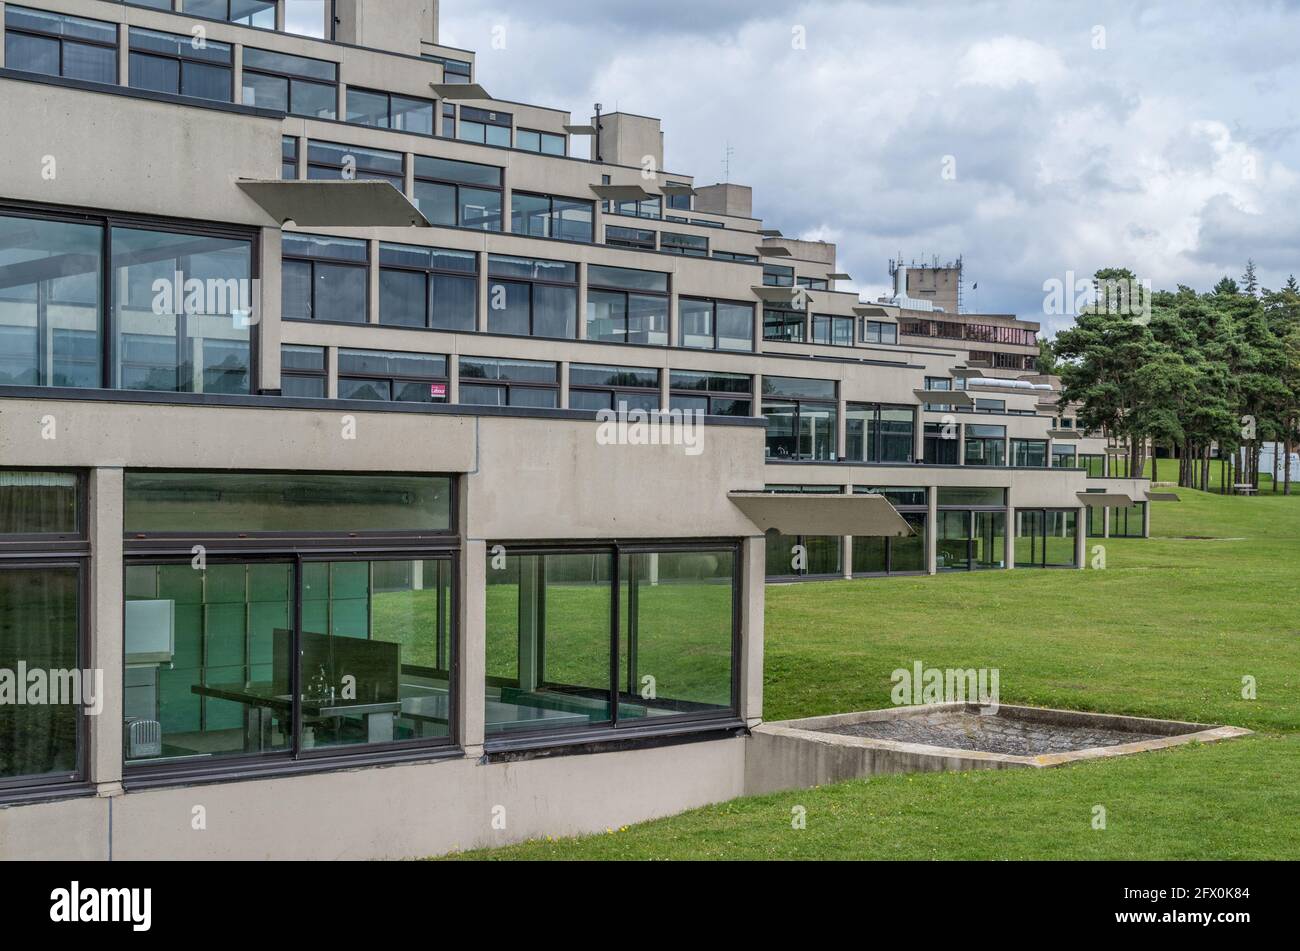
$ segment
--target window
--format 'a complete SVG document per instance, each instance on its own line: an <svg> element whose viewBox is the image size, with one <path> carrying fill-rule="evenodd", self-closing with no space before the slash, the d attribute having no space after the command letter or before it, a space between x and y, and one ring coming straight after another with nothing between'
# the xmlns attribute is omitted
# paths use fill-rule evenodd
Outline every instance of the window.
<svg viewBox="0 0 1300 951"><path fill-rule="evenodd" d="M764 264L763 269L763 286L790 287L795 286L794 277L794 267L772 264Z"/></svg>
<svg viewBox="0 0 1300 951"><path fill-rule="evenodd" d="M308 145L308 162L307 177L311 180L377 180L390 182L399 192L405 192L404 157L401 153L311 140Z"/></svg>
<svg viewBox="0 0 1300 951"><path fill-rule="evenodd" d="M769 534L766 544L766 575L769 579L784 578L841 576L842 572L842 542L839 536L812 536ZM767 491L780 494L800 494L839 495L839 486L804 485L787 486L768 486Z"/></svg>
<svg viewBox="0 0 1300 951"><path fill-rule="evenodd" d="M928 569L926 545L927 531L927 493L925 488L879 488L855 486L854 494L875 494L884 496L913 530L913 534L905 537L853 537L852 542L852 571L854 575L870 575L926 573Z"/></svg>
<svg viewBox="0 0 1300 951"><path fill-rule="evenodd" d="M1145 534L1145 508L1148 503L1138 502L1129 507L1114 507L1110 509L1111 525L1110 536L1115 537L1142 538Z"/></svg>
<svg viewBox="0 0 1300 951"><path fill-rule="evenodd" d="M913 439L916 414L911 407L850 403L847 406L846 431L846 459L871 463L913 463Z"/></svg>
<svg viewBox="0 0 1300 951"><path fill-rule="evenodd" d="M1088 454L1080 453L1078 457L1078 466L1087 469L1088 478L1100 478L1106 476L1106 456L1103 454Z"/></svg>
<svg viewBox="0 0 1300 951"><path fill-rule="evenodd" d="M443 101L442 110L442 114L443 118L441 136L445 138L455 138L456 120L456 106L452 103Z"/></svg>
<svg viewBox="0 0 1300 951"><path fill-rule="evenodd" d="M285 0L285 32L318 39L334 39L334 0Z"/></svg>
<svg viewBox="0 0 1300 951"><path fill-rule="evenodd" d="M1076 533L1078 518L1076 510L1039 510L1018 508L1015 513L1016 536L1015 541L1015 563L1017 567L1076 567Z"/></svg>
<svg viewBox="0 0 1300 951"><path fill-rule="evenodd" d="M655 411L660 409L659 371L653 369L572 364L569 373L569 408L582 410Z"/></svg>
<svg viewBox="0 0 1300 951"><path fill-rule="evenodd" d="M670 410L701 411L710 416L730 416L747 417L752 415L752 377L747 375L717 372L670 371Z"/></svg>
<svg viewBox="0 0 1300 951"><path fill-rule="evenodd" d="M512 216L512 233L523 235L589 243L594 240L594 202L514 191L511 198Z"/></svg>
<svg viewBox="0 0 1300 951"><path fill-rule="evenodd" d="M606 227L606 244L610 246L652 251L656 250L656 231L637 229L611 225Z"/></svg>
<svg viewBox="0 0 1300 951"><path fill-rule="evenodd" d="M500 232L502 228L502 168L416 155L414 171L414 200L418 208L432 224Z"/></svg>
<svg viewBox="0 0 1300 951"><path fill-rule="evenodd" d="M970 466L989 466L1000 467L1006 465L1006 427L968 424L965 428L965 457L964 464Z"/></svg>
<svg viewBox="0 0 1300 951"><path fill-rule="evenodd" d="M854 318L825 315L812 315L812 343L822 345L849 347L853 346Z"/></svg>
<svg viewBox="0 0 1300 951"><path fill-rule="evenodd" d="M34 10L8 3L4 8L5 32L5 68L107 84L117 84L118 29L115 24Z"/></svg>
<svg viewBox="0 0 1300 951"><path fill-rule="evenodd" d="M461 356L459 362L459 400L461 404L475 405L547 408L557 408L559 404L559 373L557 364L551 362L484 358Z"/></svg>
<svg viewBox="0 0 1300 951"><path fill-rule="evenodd" d="M293 345L281 345L281 392L284 397L323 398L327 397L327 372L325 347Z"/></svg>
<svg viewBox="0 0 1300 951"><path fill-rule="evenodd" d="M103 384L101 364L101 314L103 310L103 224L0 214L0 385L76 387L97 388Z"/></svg>
<svg viewBox="0 0 1300 951"><path fill-rule="evenodd" d="M935 423L927 422L924 426L924 462L928 465L948 465L955 466L960 464L958 449L960 440L956 423Z"/></svg>
<svg viewBox="0 0 1300 951"><path fill-rule="evenodd" d="M962 386L954 387L954 380L946 377L925 377L925 390L933 392L950 392L956 389L962 389ZM950 404L925 404L925 410L931 412L952 412L954 407Z"/></svg>
<svg viewBox="0 0 1300 951"><path fill-rule="evenodd" d="M681 297L679 301L679 346L702 349L749 351L754 350L754 310L752 305L728 301Z"/></svg>
<svg viewBox="0 0 1300 951"><path fill-rule="evenodd" d="M837 434L838 416L837 387L836 382L769 376L762 376L763 399L762 408L768 423L765 457L772 460L805 461L834 461L837 456Z"/></svg>
<svg viewBox="0 0 1300 951"><path fill-rule="evenodd" d="M996 399L981 397L977 397L974 401L974 411L978 413L1003 414L1006 413L1006 403L1005 399Z"/></svg>
<svg viewBox="0 0 1300 951"><path fill-rule="evenodd" d="M576 335L578 291L577 286L577 267L574 263L491 255L489 259L488 312L488 332L526 336L574 339Z"/></svg>
<svg viewBox="0 0 1300 951"><path fill-rule="evenodd" d="M695 257L709 257L708 237L675 233L665 231L660 234L660 248L662 252Z"/></svg>
<svg viewBox="0 0 1300 951"><path fill-rule="evenodd" d="M659 195L655 197L629 201L608 201L604 203L606 213L629 217L635 217L651 219L659 219L663 218L662 199Z"/></svg>
<svg viewBox="0 0 1300 951"><path fill-rule="evenodd" d="M282 179L290 181L298 179L299 138L291 136L282 136Z"/></svg>
<svg viewBox="0 0 1300 951"><path fill-rule="evenodd" d="M668 274L598 265L589 265L588 270L587 339L605 342L637 343L663 346L668 344Z"/></svg>
<svg viewBox="0 0 1300 951"><path fill-rule="evenodd" d="M745 263L757 264L760 260L757 255L720 251L715 250L712 255L714 259Z"/></svg>
<svg viewBox="0 0 1300 951"><path fill-rule="evenodd" d="M116 226L110 229L112 296L113 387L169 392L248 394L252 392L253 244L251 240L207 234Z"/></svg>
<svg viewBox="0 0 1300 951"><path fill-rule="evenodd" d="M667 208L673 210L691 211L694 196L690 193L672 192L666 195ZM666 187L674 189L688 189L693 187L686 183L678 182L666 182Z"/></svg>
<svg viewBox="0 0 1300 951"><path fill-rule="evenodd" d="M487 571L487 727L490 740L522 735L575 733L600 727L614 729L736 715L737 551L731 546L604 548L584 551L509 552L504 560L489 560Z"/></svg>
<svg viewBox="0 0 1300 951"><path fill-rule="evenodd" d="M246 105L274 110L294 115L334 120L337 116L338 68L337 63L246 47L243 51L242 102Z"/></svg>
<svg viewBox="0 0 1300 951"><path fill-rule="evenodd" d="M797 286L812 290L816 290L825 291L829 290L829 282L825 279L806 277L797 277Z"/></svg>
<svg viewBox="0 0 1300 951"><path fill-rule="evenodd" d="M226 21L272 30L276 28L276 0L185 0L184 11L186 15Z"/></svg>
<svg viewBox="0 0 1300 951"><path fill-rule="evenodd" d="M867 343L888 344L897 344L897 325L890 322L863 320L863 341Z"/></svg>
<svg viewBox="0 0 1300 951"><path fill-rule="evenodd" d="M385 243L380 245L380 303L379 322L385 325L424 328L449 331L471 332L477 329L478 270L477 255L471 252Z"/></svg>
<svg viewBox="0 0 1300 951"><path fill-rule="evenodd" d="M282 318L289 320L313 320L342 323L366 323L368 319L368 242L360 240L286 233L282 242Z"/></svg>
<svg viewBox="0 0 1300 951"><path fill-rule="evenodd" d="M87 689L81 682L84 619L81 595L88 551L82 514L83 487L77 474L56 471L0 470L0 607L0 671L45 672L49 690L40 698L31 697L28 680L12 681L7 699L0 707L0 789L79 781L82 777L84 729L81 706Z"/></svg>
<svg viewBox="0 0 1300 951"><path fill-rule="evenodd" d="M349 87L347 91L347 121L356 124L429 136L434 135L434 102L430 100Z"/></svg>
<svg viewBox="0 0 1300 951"><path fill-rule="evenodd" d="M230 45L208 40L197 46L194 37L176 35L131 27L129 34L130 51L129 64L129 81L131 87L163 93L230 102L233 98L233 50Z"/></svg>
<svg viewBox="0 0 1300 951"><path fill-rule="evenodd" d="M1076 468L1079 464L1076 459L1076 448L1073 446L1052 444L1052 467L1057 468Z"/></svg>
<svg viewBox="0 0 1300 951"><path fill-rule="evenodd" d="M519 129L516 133L516 148L537 153L556 156L567 156L567 136L558 134L524 129Z"/></svg>
<svg viewBox="0 0 1300 951"><path fill-rule="evenodd" d="M805 339L807 317L804 312L783 307L770 303L764 305L764 327L763 336L764 340L803 343Z"/></svg>
<svg viewBox="0 0 1300 951"><path fill-rule="evenodd" d="M446 356L383 351L340 349L338 353L338 399L402 402L443 403L448 402L449 382Z"/></svg>
<svg viewBox="0 0 1300 951"><path fill-rule="evenodd" d="M511 144L512 115L508 113L491 111L464 106L460 107L460 122L457 138L463 141L509 148Z"/></svg>
<svg viewBox="0 0 1300 951"><path fill-rule="evenodd" d="M444 83L451 84L466 84L472 81L472 66L470 62L451 59L431 54L423 53L422 58L438 63L444 68Z"/></svg>
<svg viewBox="0 0 1300 951"><path fill-rule="evenodd" d="M1006 511L944 509L940 498L941 507L937 515L937 566L940 571L993 569L1005 567L1005 543Z"/></svg>
<svg viewBox="0 0 1300 951"><path fill-rule="evenodd" d="M1047 467L1048 463L1047 456L1048 441L1044 440L1011 439L1011 465L1017 467Z"/></svg>

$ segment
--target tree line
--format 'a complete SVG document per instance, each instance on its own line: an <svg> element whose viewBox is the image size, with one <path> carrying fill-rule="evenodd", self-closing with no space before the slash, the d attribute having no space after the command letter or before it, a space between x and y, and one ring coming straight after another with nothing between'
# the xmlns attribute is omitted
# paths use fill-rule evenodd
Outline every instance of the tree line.
<svg viewBox="0 0 1300 951"><path fill-rule="evenodd" d="M1164 448L1179 459L1179 486L1209 490L1212 448L1225 460L1224 483L1259 486L1261 443L1271 441L1284 444L1285 493L1291 493L1289 457L1296 443L1300 406L1300 289L1293 275L1279 291L1260 288L1252 261L1240 282L1225 276L1208 294L1180 285L1177 290L1149 293L1139 309L1105 291L1117 284L1137 285L1129 269L1104 269L1093 275L1097 303L1087 308L1044 349L1039 371L1056 373L1062 380L1061 404L1079 403L1079 421L1087 430L1102 430L1126 444L1129 472L1142 473L1149 446ZM1245 447L1244 465L1237 459Z"/></svg>

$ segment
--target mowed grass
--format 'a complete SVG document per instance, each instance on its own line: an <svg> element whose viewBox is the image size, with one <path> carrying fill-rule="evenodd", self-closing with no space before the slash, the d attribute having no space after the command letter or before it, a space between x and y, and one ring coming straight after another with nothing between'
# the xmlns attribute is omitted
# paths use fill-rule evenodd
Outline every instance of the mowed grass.
<svg viewBox="0 0 1300 951"><path fill-rule="evenodd" d="M1030 570L768 587L765 720L889 706L890 672L918 660L930 667L997 667L1000 671L1001 701L1239 725L1259 731L1257 737L1054 769L890 777L730 802L600 836L524 844L464 857L502 859L1107 858L1300 858L1300 610L1300 497L1235 498L1178 489L1182 502L1155 504L1152 540L1089 540L1104 549L1105 570L1072 571ZM807 809L807 830L791 829L791 809ZM1107 809L1107 830L1092 829L1093 806ZM1244 677L1255 678L1256 700L1242 698Z"/></svg>

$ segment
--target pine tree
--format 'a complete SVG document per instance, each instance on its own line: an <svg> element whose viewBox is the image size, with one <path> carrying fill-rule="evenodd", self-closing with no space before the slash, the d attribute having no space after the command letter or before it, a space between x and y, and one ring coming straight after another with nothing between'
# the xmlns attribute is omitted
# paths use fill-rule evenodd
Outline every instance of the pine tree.
<svg viewBox="0 0 1300 951"><path fill-rule="evenodd" d="M1246 269L1241 280L1241 290L1245 295L1253 297L1258 296L1259 288L1256 272L1256 267L1252 259L1248 259Z"/></svg>

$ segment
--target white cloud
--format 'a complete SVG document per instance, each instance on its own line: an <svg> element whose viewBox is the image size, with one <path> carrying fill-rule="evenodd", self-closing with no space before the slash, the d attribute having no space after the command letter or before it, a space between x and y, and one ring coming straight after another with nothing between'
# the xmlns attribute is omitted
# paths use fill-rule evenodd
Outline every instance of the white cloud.
<svg viewBox="0 0 1300 951"><path fill-rule="evenodd" d="M991 40L977 42L971 45L959 62L957 85L986 85L1007 89L1019 83L1041 85L1059 82L1067 75L1067 69L1060 53L1039 43L1020 37L1002 36Z"/></svg>

